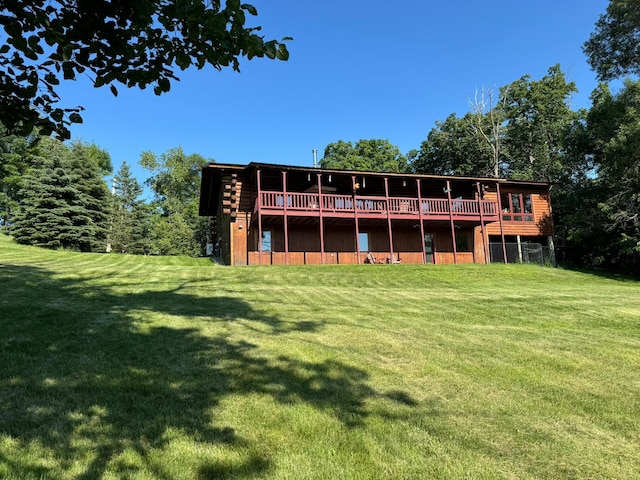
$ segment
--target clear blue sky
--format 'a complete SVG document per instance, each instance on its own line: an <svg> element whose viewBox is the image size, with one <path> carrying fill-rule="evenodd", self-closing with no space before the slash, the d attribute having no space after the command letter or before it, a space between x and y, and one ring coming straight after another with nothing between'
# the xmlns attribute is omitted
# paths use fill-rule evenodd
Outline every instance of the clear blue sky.
<svg viewBox="0 0 640 480"><path fill-rule="evenodd" d="M573 107L589 107L589 96L597 83L581 49L599 15L605 11L608 0L469 0L447 1L407 0L398 3L376 0L246 0L258 8L259 16L249 19L251 25L262 25L265 38L295 37L288 45L291 57L288 62L259 59L241 62L241 73L209 69L184 71L169 93L157 98L151 88L143 91L121 87L117 99L106 88L94 89L87 79L65 84L60 90L64 106L84 105L84 124L72 126L72 137L95 143L110 152L115 171L125 159L141 183L149 175L137 165L141 152L150 150L159 154L173 147L182 146L186 153L197 153L221 163L247 163L253 161L299 165L312 165L312 149L318 149L320 159L326 145L337 140L354 141L373 138L387 139L404 153L418 147L438 121L453 113L461 115L469 111L468 98L484 86L495 90L529 73L534 80L543 77L550 66L559 63L569 80L576 82L579 92L572 100Z"/></svg>

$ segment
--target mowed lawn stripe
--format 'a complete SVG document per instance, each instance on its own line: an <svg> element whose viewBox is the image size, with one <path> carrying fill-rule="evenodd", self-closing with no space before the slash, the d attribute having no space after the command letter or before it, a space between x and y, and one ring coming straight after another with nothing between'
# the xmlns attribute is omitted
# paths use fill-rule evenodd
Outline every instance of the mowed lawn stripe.
<svg viewBox="0 0 640 480"><path fill-rule="evenodd" d="M632 279L520 265L474 265L440 266L384 265L226 268L204 259L90 254L45 250L17 245L0 235L0 479L131 478L154 479L272 478L276 479L501 478L523 479L558 478L637 478L640 457L640 283Z"/></svg>

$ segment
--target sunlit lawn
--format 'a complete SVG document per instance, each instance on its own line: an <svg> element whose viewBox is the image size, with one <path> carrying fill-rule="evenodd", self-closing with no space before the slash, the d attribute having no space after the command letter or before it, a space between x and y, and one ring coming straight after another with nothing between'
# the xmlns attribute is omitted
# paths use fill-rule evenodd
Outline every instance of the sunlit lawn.
<svg viewBox="0 0 640 480"><path fill-rule="evenodd" d="M52 252L19 246L0 235L0 479L207 479L230 478L318 479L494 479L635 479L640 469L640 282L547 268L503 265L437 266L389 265L227 268L199 259Z"/></svg>

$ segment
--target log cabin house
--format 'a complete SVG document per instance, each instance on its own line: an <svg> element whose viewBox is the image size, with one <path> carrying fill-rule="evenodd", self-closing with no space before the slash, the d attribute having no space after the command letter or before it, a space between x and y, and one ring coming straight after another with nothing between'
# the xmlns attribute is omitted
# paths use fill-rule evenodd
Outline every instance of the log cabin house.
<svg viewBox="0 0 640 480"><path fill-rule="evenodd" d="M548 183L482 178L335 170L257 163L242 165L212 163L202 169L200 215L211 217L211 238L216 246L215 253L226 265L305 264L346 264L369 263L373 257L377 262L422 264L485 263L507 259L506 242L536 241L553 247L553 228ZM489 244L502 246L497 255L490 255Z"/></svg>

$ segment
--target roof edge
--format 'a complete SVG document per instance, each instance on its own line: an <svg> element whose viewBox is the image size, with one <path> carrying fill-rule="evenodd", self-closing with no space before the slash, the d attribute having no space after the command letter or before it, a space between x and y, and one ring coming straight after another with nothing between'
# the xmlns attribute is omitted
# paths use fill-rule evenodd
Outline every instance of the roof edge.
<svg viewBox="0 0 640 480"><path fill-rule="evenodd" d="M365 175L378 176L408 177L430 179L455 179L471 181L475 181L494 182L502 184L511 184L535 186L543 187L551 185L551 182L520 180L490 177L481 177L446 175L440 175L413 173L380 172L364 170L334 169L328 169L310 166L310 167L259 162L251 162L247 164L217 163L211 163L202 168L245 170L251 170L264 168L285 170L290 171L298 171L306 173L320 171L324 173Z"/></svg>

